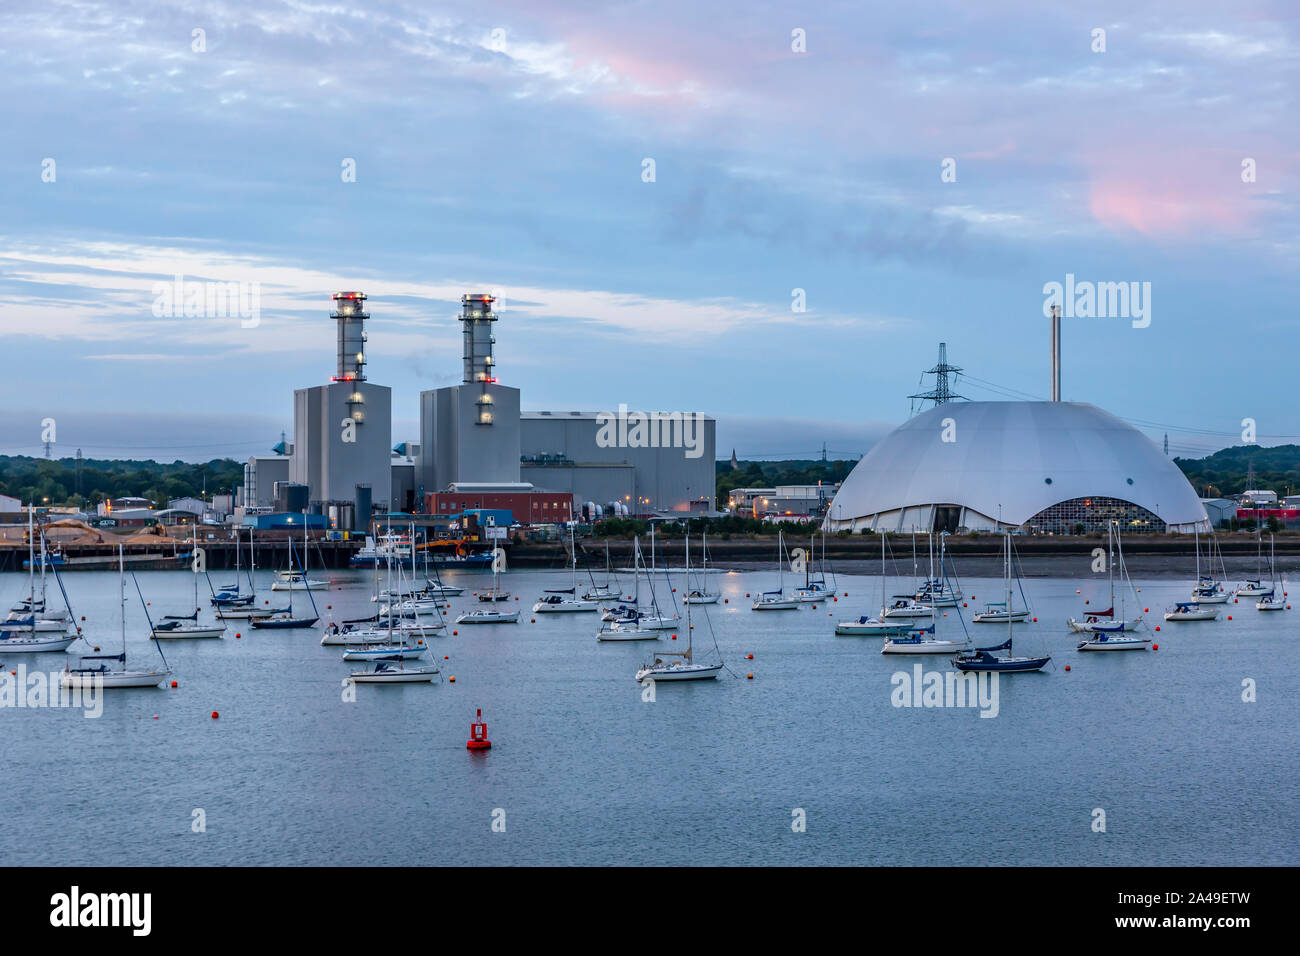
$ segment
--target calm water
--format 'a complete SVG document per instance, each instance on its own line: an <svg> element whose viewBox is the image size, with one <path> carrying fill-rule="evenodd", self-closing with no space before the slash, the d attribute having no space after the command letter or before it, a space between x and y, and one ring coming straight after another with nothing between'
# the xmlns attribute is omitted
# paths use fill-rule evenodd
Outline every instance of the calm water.
<svg viewBox="0 0 1300 956"><path fill-rule="evenodd" d="M771 571L713 575L730 602L708 609L729 672L715 682L658 686L656 703L645 703L632 675L654 645L595 643L595 614L528 616L543 587L566 583L563 573L512 570L503 580L524 611L520 625L463 628L431 643L449 684L357 687L355 703L343 703L341 648L319 646L319 631L256 631L232 621L225 640L165 645L180 689L107 691L102 718L86 719L76 710L0 709L4 806L0 859L3 864L1062 864L1297 864L1300 815L1295 760L1300 747L1295 681L1300 611L1263 615L1247 602L1226 607L1233 621L1164 625L1158 613L1188 591L1186 579L1140 578L1148 619L1162 626L1155 653L1077 654L1065 618L1108 601L1105 580L1034 576L1025 583L1039 623L1017 628L1018 652L1051 651L1055 670L1002 678L997 719L981 719L976 709L894 708L890 676L923 660L927 669L947 669L946 659L882 657L879 639L834 637L833 620L875 610L879 579L839 574L839 602L791 612L753 613L744 595L775 586ZM91 640L110 653L118 646L115 573L66 574L69 592ZM333 572L331 591L315 593L323 617L372 614L368 572ZM155 615L187 608L192 580L183 571L139 574ZM127 648L134 664L157 660L132 593ZM466 752L467 727L480 706L495 747L486 755ZM1000 596L1001 580L962 580L971 608ZM3 656L4 667L62 668L62 655ZM25 578L0 579L0 596L9 604L25 589ZM981 643L998 643L1006 627L968 624ZM471 589L491 583L489 574L448 576ZM1092 833L1092 809L1106 809L1107 833ZM1244 678L1257 681L1258 703L1241 702ZM792 832L792 808L806 810L807 832ZM206 813L206 833L190 830L195 808ZM491 831L496 808L505 810L506 832ZM961 634L952 610L939 629ZM709 644L708 627L696 626L697 644ZM468 591L452 608L477 605Z"/></svg>

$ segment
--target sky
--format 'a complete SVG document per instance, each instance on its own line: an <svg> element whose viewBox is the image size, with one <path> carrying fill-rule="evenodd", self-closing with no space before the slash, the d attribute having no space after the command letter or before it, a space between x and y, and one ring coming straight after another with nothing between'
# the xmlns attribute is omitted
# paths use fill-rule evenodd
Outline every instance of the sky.
<svg viewBox="0 0 1300 956"><path fill-rule="evenodd" d="M1281 2L968 3L566 2L348 3L7 1L0 47L0 110L10 137L0 156L0 323L8 369L0 454L42 454L43 421L55 422L53 454L195 460L265 453L292 424L292 389L325 383L336 363L330 294L355 288L369 295L368 378L393 388L394 443L417 436L418 392L460 380L459 297L468 291L498 294L497 362L502 383L520 387L524 409L701 411L717 418L720 458L856 457L905 418L942 341L963 373L954 389L971 400L1044 399L1050 393L1047 283L1139 283L1146 317L1065 315L1062 397L1101 405L1186 457L1238 443L1247 417L1263 445L1300 440L1294 388L1300 251L1297 5ZM179 274L188 282L238 282L260 291L257 320L160 308L160 286Z"/></svg>

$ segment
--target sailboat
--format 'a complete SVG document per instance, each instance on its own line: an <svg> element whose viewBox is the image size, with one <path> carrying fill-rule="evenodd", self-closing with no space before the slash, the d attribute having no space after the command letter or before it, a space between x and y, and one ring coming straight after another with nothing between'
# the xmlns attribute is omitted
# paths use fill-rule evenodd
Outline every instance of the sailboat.
<svg viewBox="0 0 1300 956"><path fill-rule="evenodd" d="M1257 573L1255 578L1246 580L1234 591L1237 597L1273 598L1274 590L1271 586L1266 587L1263 583L1262 568L1262 525L1257 525Z"/></svg>
<svg viewBox="0 0 1300 956"><path fill-rule="evenodd" d="M159 645L155 644L163 663L163 669L137 670L127 670L126 665L126 599L123 546L119 543L119 566L120 618L122 645L121 653L114 655L95 654L82 656L77 663L83 666L72 667L70 662L61 675L61 686L68 688L84 688L99 687L108 688L157 687L173 674L166 662ZM106 663L84 667L86 661L116 662L121 666L113 668ZM148 610L141 594L141 602L148 620Z"/></svg>
<svg viewBox="0 0 1300 956"><path fill-rule="evenodd" d="M249 544L250 560L247 576L249 586L248 593L244 593L238 577L235 584L226 586L212 595L212 602L216 606L215 615L219 620L268 618L274 612L268 607L256 605L256 564L254 538L254 529L249 527ZM236 534L236 576L239 572L241 545L241 537L237 529Z"/></svg>
<svg viewBox="0 0 1300 956"><path fill-rule="evenodd" d="M68 612L47 611L44 577L45 573L45 540L43 532L40 537L42 575L41 596L37 599L35 591L34 570L29 570L29 597L10 612L6 621L0 623L0 653L39 653L65 651L77 638L77 633L68 633ZM29 551L33 556L29 563L29 569L34 569L34 545L31 540L32 520L29 507ZM54 569L57 581L58 571Z"/></svg>
<svg viewBox="0 0 1300 956"><path fill-rule="evenodd" d="M599 602L577 595L576 568L576 547L572 523L570 525L571 577L571 586L564 589L546 589L546 595L533 605L533 613L567 613L599 610Z"/></svg>
<svg viewBox="0 0 1300 956"><path fill-rule="evenodd" d="M1165 621L1194 621L1217 620L1219 613L1218 607L1210 606L1202 607L1198 602L1192 601L1176 602L1174 606L1166 611L1163 616Z"/></svg>
<svg viewBox="0 0 1300 956"><path fill-rule="evenodd" d="M40 532L40 562L41 572L40 597L37 596L35 575L37 534L33 521L34 506L28 505L29 524L28 531L29 558L26 563L29 570L29 594L11 608L4 621L0 623L0 631L11 636L16 636L44 634L49 640L27 642L29 650L61 650L67 647L75 637L59 647L52 646L66 636L69 620L65 611L46 609L46 568L51 565L47 558L44 534Z"/></svg>
<svg viewBox="0 0 1300 956"><path fill-rule="evenodd" d="M962 596L960 586L949 582L946 577L935 578L934 565L933 531L929 536L928 549L930 561L930 572L929 577L913 596L918 602L931 607L956 607ZM946 567L946 540L948 532L940 532L939 564L941 571Z"/></svg>
<svg viewBox="0 0 1300 956"><path fill-rule="evenodd" d="M314 602L314 597L307 588L308 596L312 606L313 614L310 618L295 618L293 610L293 591L290 590L288 607L274 612L268 617L254 618L250 619L251 626L260 629L292 629L312 627L319 619L319 612ZM292 540L290 538L289 545L291 567L296 555Z"/></svg>
<svg viewBox="0 0 1300 956"><path fill-rule="evenodd" d="M436 562L431 565L429 560L430 544L428 537L428 530L425 529L425 539L422 549L424 553L425 577L424 593L432 597L450 597L462 595L464 587L445 584L441 579L440 573ZM428 577L431 569L434 577Z"/></svg>
<svg viewBox="0 0 1300 956"><path fill-rule="evenodd" d="M597 585L589 569L588 573L591 581L591 587L586 590L583 595L583 599L606 603L621 600L621 590L616 587L611 587L611 583L617 580L611 569L609 554L609 544L607 539L605 543L606 571L604 584Z"/></svg>
<svg viewBox="0 0 1300 956"><path fill-rule="evenodd" d="M754 602L752 606L754 611L779 610L793 610L798 608L801 603L799 599L786 594L784 588L784 576L785 558L783 540L783 533L779 528L778 533L778 555L777 562L779 577L778 590L761 592L759 599Z"/></svg>
<svg viewBox="0 0 1300 956"><path fill-rule="evenodd" d="M1012 622L1008 620L1008 637L1002 644L963 651L953 658L953 664L958 670L968 672L984 672L1011 673L1039 671L1051 660L1050 656L1036 657L1012 656L1013 645ZM1012 566L1010 532L1004 532L1005 542L1004 576L1005 580L1005 606L1010 607ZM994 656L997 651L1007 651L1007 656ZM941 571L944 564L941 557Z"/></svg>
<svg viewBox="0 0 1300 956"><path fill-rule="evenodd" d="M184 639L203 639L223 637L226 629L225 625L204 625L199 623L198 582L200 563L200 555L197 543L196 529L192 524L192 552L191 557L194 598L194 612L189 615L164 615L164 622L153 626L150 634L154 640L167 639L177 640Z"/></svg>
<svg viewBox="0 0 1300 956"><path fill-rule="evenodd" d="M1214 557L1218 549L1216 539L1212 529L1207 535L1206 574L1201 573L1199 542L1199 527L1194 528L1196 547L1196 583L1193 589L1191 599L1193 603L1204 605L1226 604L1230 596L1222 583L1222 555L1218 553L1221 577L1215 577L1214 566Z"/></svg>
<svg viewBox="0 0 1300 956"><path fill-rule="evenodd" d="M882 636L905 636L911 629L910 625L899 621L887 621L880 617L871 617L864 615L853 621L841 621L836 624L835 634L845 636L865 636L869 637ZM886 538L884 532L880 534L881 548L881 610L883 611L886 601L887 590L886 585Z"/></svg>
<svg viewBox="0 0 1300 956"><path fill-rule="evenodd" d="M1083 616L1083 620L1069 619L1066 623L1077 633L1097 633L1114 634L1131 633L1139 629L1143 622L1141 615L1129 620L1124 617L1125 586L1131 590L1133 586L1128 575L1122 552L1122 542L1117 522L1113 520L1108 525L1108 565L1110 592L1110 607L1103 611L1088 611ZM1116 564L1120 569L1121 585L1118 616L1116 615L1115 588L1114 580Z"/></svg>
<svg viewBox="0 0 1300 956"><path fill-rule="evenodd" d="M634 565L633 569L635 591L630 607L623 605L603 615L601 624L596 635L596 641L607 642L658 640L660 627L654 626L646 626L643 622L652 616L639 610L639 585L642 557L639 541L639 537L634 537ZM655 625L660 620L656 614Z"/></svg>
<svg viewBox="0 0 1300 956"><path fill-rule="evenodd" d="M502 591L500 587L500 571L504 569L506 561L505 553L500 548L498 543L494 543L491 560L491 564L494 574L493 585L490 590L474 592L477 600L486 603L496 603L510 600L511 596L508 592Z"/></svg>
<svg viewBox="0 0 1300 956"><path fill-rule="evenodd" d="M391 657L377 661L372 670L352 672L347 679L350 683L429 683L440 673L436 666L406 669L399 658Z"/></svg>
<svg viewBox="0 0 1300 956"><path fill-rule="evenodd" d="M914 595L920 592L919 586L910 594L895 594L893 603L886 607L882 607L882 613L884 617L908 619L933 618L933 606L926 602L920 600ZM917 559L916 535L914 530L911 537L914 568L914 577L919 583L919 565Z"/></svg>
<svg viewBox="0 0 1300 956"><path fill-rule="evenodd" d="M699 663L694 660L693 649L693 626L691 620L691 605L688 601L686 609L687 649L681 652L667 651L657 651L653 662L640 668L635 674L638 684L647 680L655 682L714 679L723 667L720 655L717 663ZM690 573L689 550L689 533L685 541L686 579L689 583ZM663 658L676 658L668 662Z"/></svg>
<svg viewBox="0 0 1300 956"><path fill-rule="evenodd" d="M1068 622L1073 629L1087 636L1076 645L1078 651L1115 651L1147 649L1152 645L1151 639L1142 637L1136 630L1142 621L1141 616L1130 621L1124 620L1124 593L1121 587L1119 616L1115 616L1114 591L1114 567L1117 561L1120 567L1122 584L1126 582L1131 589L1123 559L1122 548L1116 521L1111 521L1109 528L1112 547L1110 559L1112 605L1106 612L1093 612L1081 623L1072 619Z"/></svg>
<svg viewBox="0 0 1300 956"><path fill-rule="evenodd" d="M304 551L303 558L299 568L295 569L291 566L286 570L277 571L275 578L271 585L271 591L281 591L322 590L328 588L328 581L308 578L305 567L309 549L308 540L307 513L303 510Z"/></svg>
<svg viewBox="0 0 1300 956"><path fill-rule="evenodd" d="M1256 603L1257 610L1264 611L1286 610L1285 581L1283 581L1282 593L1279 594L1275 579L1274 546L1274 537L1270 533L1270 558L1269 562L1270 578L1270 585L1269 592Z"/></svg>
<svg viewBox="0 0 1300 956"><path fill-rule="evenodd" d="M699 586L691 588L688 571L686 584L687 592L684 598L684 604L716 604L721 596L721 592L710 590L708 576L707 531L702 531L702 571L697 577L699 581ZM689 554L687 562L689 566Z"/></svg>
<svg viewBox="0 0 1300 956"><path fill-rule="evenodd" d="M456 618L456 624L479 624L518 623L520 612L494 608L478 608L463 613ZM502 596L485 599L482 591L478 595L479 600L500 601L508 599L509 595L500 590L500 574L505 564L505 553L495 544L492 553L492 567L494 575L492 594Z"/></svg>
<svg viewBox="0 0 1300 956"><path fill-rule="evenodd" d="M828 585L826 581L825 564L825 534L822 535L823 544L821 561L818 567L818 573L817 577L812 577L812 568L816 558L816 536L815 531L810 537L810 544L809 555L805 565L805 583L795 588L795 595L801 602L808 603L819 602L836 595L838 589L833 585Z"/></svg>

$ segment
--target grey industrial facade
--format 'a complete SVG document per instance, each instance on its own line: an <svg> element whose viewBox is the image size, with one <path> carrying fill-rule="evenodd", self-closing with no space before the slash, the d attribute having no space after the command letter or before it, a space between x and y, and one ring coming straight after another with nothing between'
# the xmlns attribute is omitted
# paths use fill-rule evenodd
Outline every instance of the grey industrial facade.
<svg viewBox="0 0 1300 956"><path fill-rule="evenodd" d="M391 389L366 381L365 294L351 291L334 295L338 339L337 372L327 384L294 390L294 438L290 455L251 457L245 470L244 507L264 510L274 505L276 482L305 485L309 510L332 517L339 529L363 528L373 510L402 511L420 507L427 495L464 483L507 486L530 484L540 491L572 494L578 507L588 502L603 506L615 503L633 513L714 509L715 421L707 416L675 413L676 440L667 431L662 445L610 440L598 416L589 412L521 412L520 390L499 383L494 359L493 297L480 294L462 296L463 383L419 393L420 440L393 447ZM682 443L683 419L689 420L689 442Z"/></svg>
<svg viewBox="0 0 1300 956"><path fill-rule="evenodd" d="M544 490L573 493L578 503L624 502L634 514L655 511L714 510L716 442L716 422L711 417L700 415L690 416L700 431L697 445L690 449L669 443L654 448L612 444L607 447L598 439L609 418L591 413L536 411L521 414L520 430L521 452L520 479Z"/></svg>

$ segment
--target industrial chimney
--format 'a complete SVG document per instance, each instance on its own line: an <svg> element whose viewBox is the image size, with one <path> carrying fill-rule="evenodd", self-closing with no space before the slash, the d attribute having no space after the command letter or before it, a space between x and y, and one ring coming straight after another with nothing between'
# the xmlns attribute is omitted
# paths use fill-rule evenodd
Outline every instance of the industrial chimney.
<svg viewBox="0 0 1300 956"><path fill-rule="evenodd" d="M366 295L360 291L336 292L332 297L336 307L331 316L337 323L337 373L332 380L336 382L365 382L364 366L367 337L363 326L369 315L365 310ZM349 417L358 424L364 421L364 398L355 387L347 402Z"/></svg>
<svg viewBox="0 0 1300 956"><path fill-rule="evenodd" d="M1061 346L1060 305L1051 305L1051 402L1061 402L1060 385L1061 361Z"/></svg>

